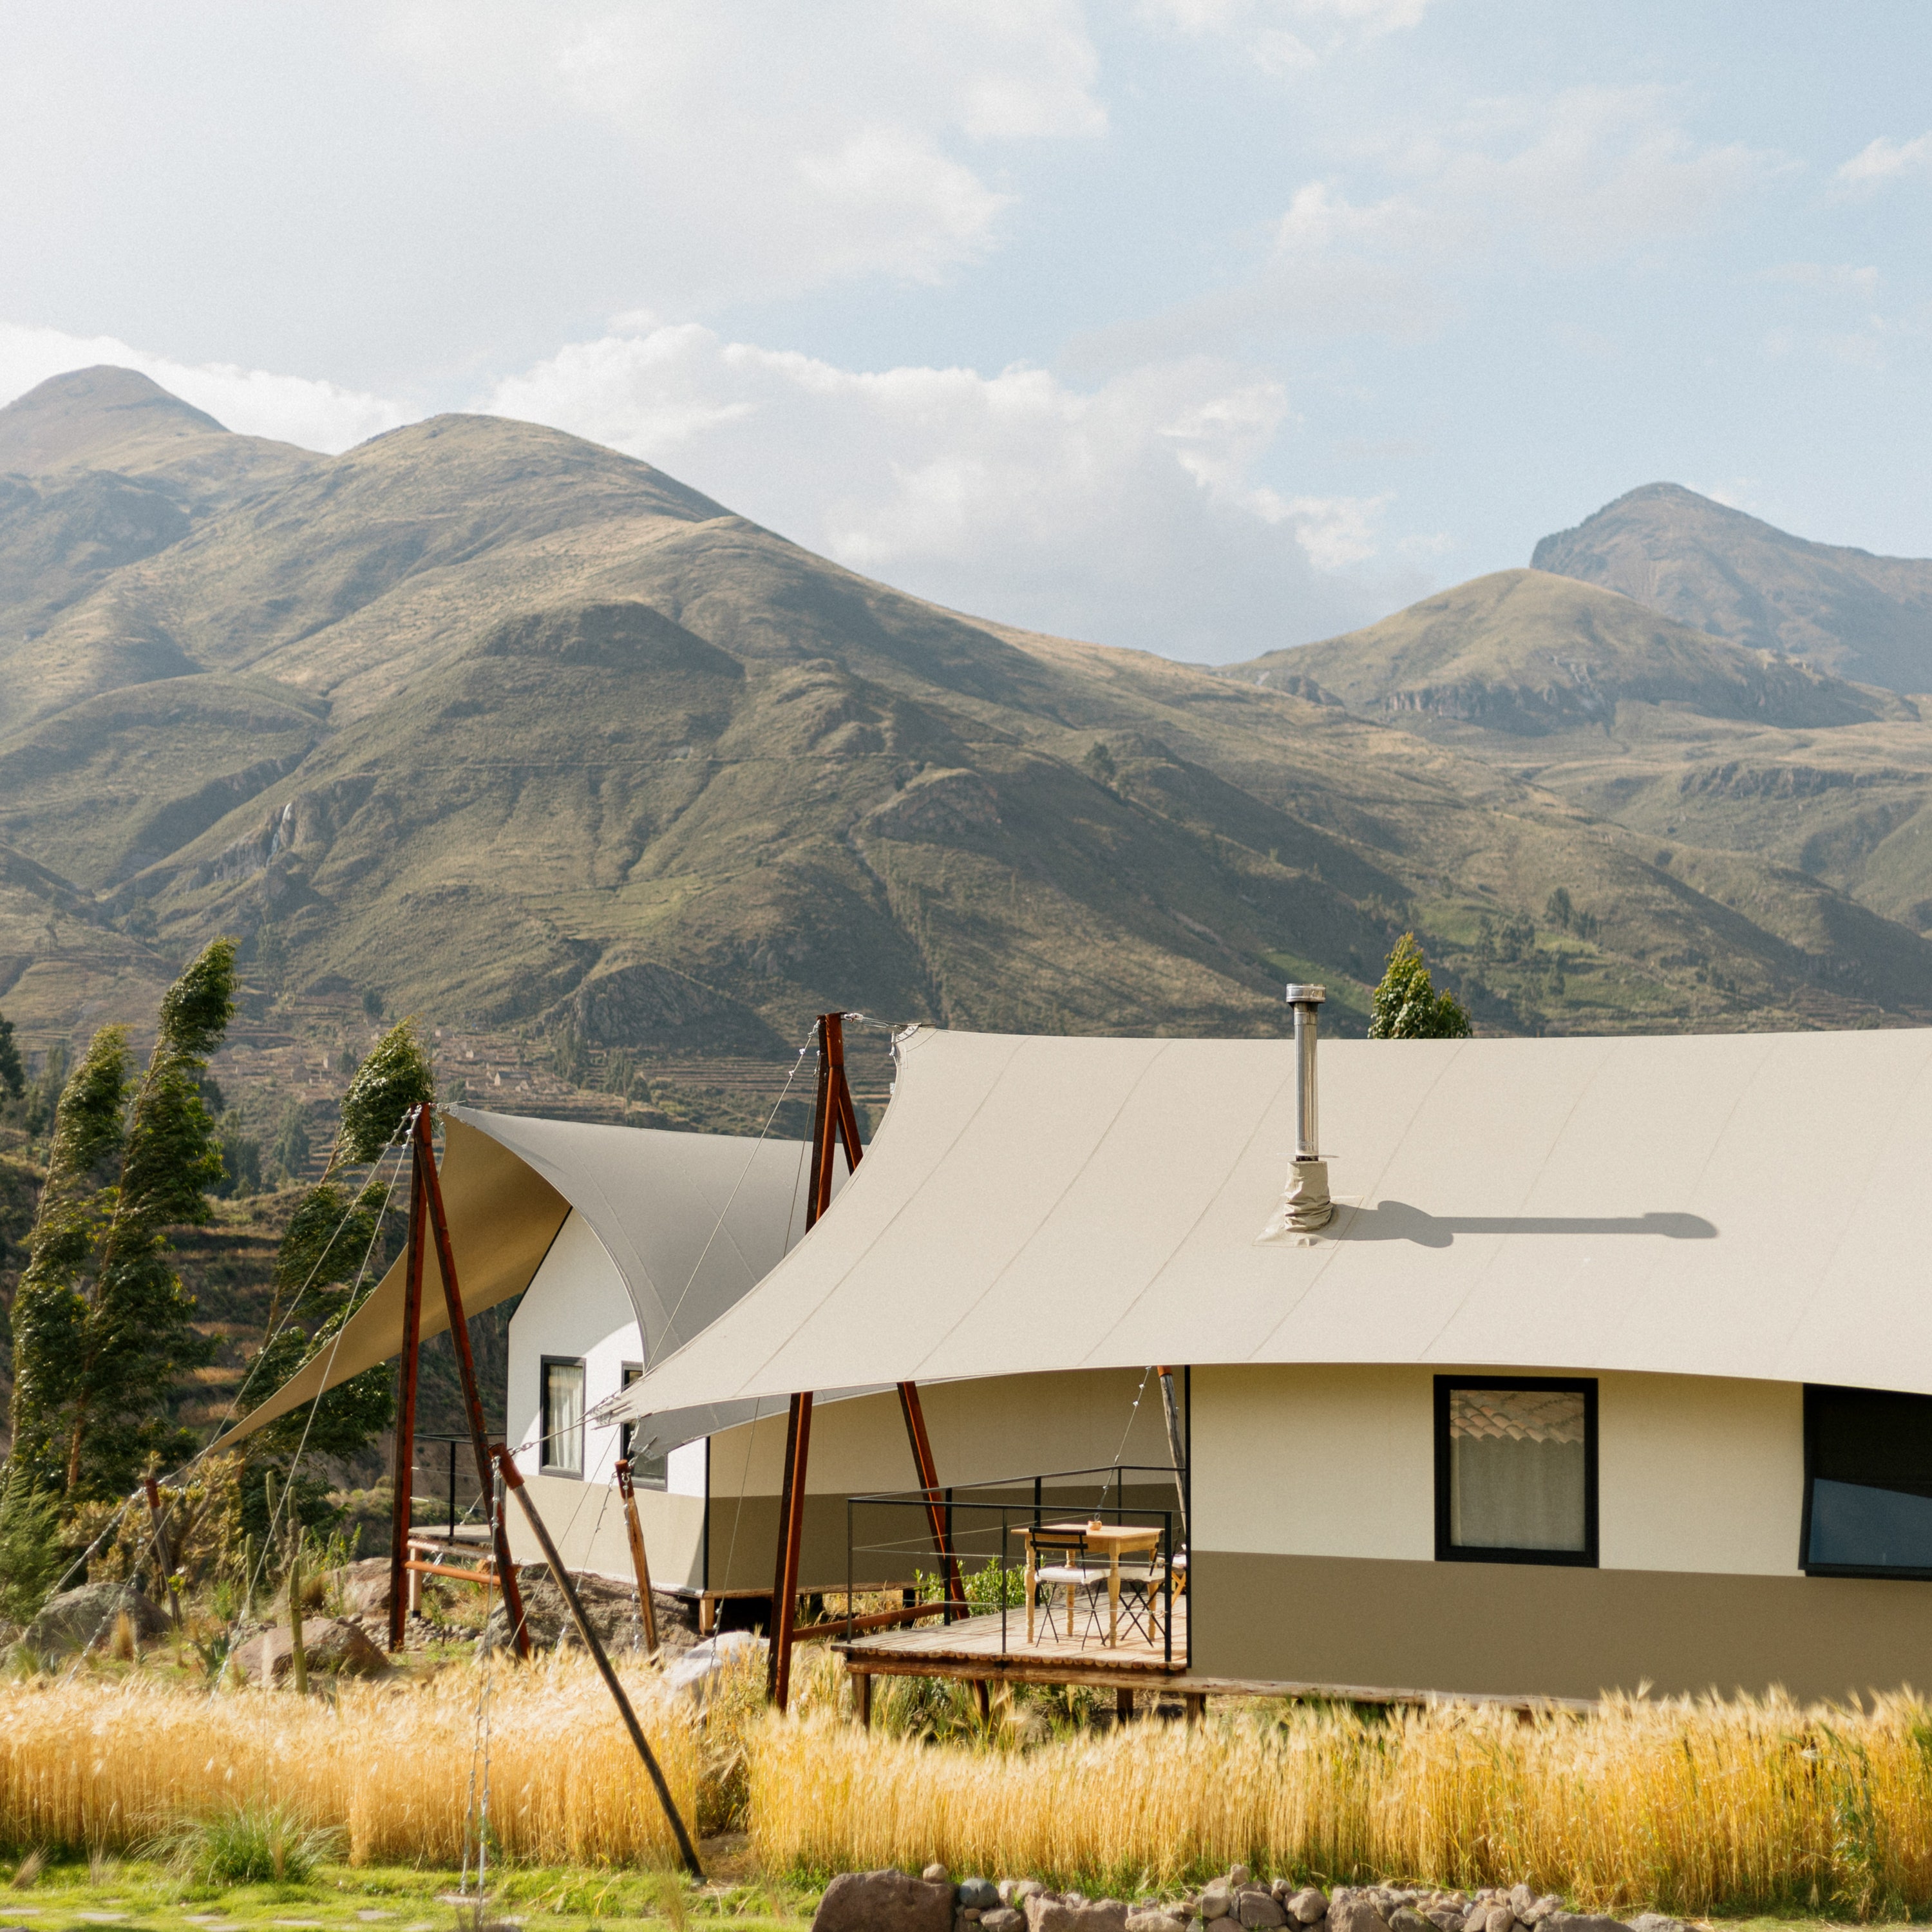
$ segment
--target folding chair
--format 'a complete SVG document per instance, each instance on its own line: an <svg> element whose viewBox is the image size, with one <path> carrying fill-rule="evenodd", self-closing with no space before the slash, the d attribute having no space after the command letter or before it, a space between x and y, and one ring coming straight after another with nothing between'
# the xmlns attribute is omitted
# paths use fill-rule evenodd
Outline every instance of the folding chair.
<svg viewBox="0 0 1932 1932"><path fill-rule="evenodd" d="M1032 1529L1028 1539L1030 1585L1028 1593L1028 1641L1035 1641L1036 1607L1043 1609L1048 1635L1054 1634L1054 1600L1055 1591L1064 1588L1066 1594L1066 1635L1073 1636L1076 1597L1084 1592L1088 1598L1090 1627L1097 1630L1098 1620L1093 1593L1107 1586L1107 1571L1089 1570L1083 1562L1089 1546L1084 1531L1042 1526ZM1042 1554L1051 1560L1043 1564L1039 1561Z"/></svg>
<svg viewBox="0 0 1932 1932"><path fill-rule="evenodd" d="M1123 1621L1152 1645L1160 1636L1161 1599L1168 1570L1166 1559L1157 1554L1143 1559L1123 1558L1120 1570L1120 1612ZM1177 1594L1184 1582L1184 1558L1176 1558L1175 1588Z"/></svg>

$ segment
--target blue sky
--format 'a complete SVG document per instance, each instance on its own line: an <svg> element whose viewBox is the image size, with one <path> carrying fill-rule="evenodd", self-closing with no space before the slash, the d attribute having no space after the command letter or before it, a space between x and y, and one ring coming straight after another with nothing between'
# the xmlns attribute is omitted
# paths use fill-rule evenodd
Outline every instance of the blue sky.
<svg viewBox="0 0 1932 1932"><path fill-rule="evenodd" d="M1932 10L1906 4L1561 6L1510 0L1144 0L1144 4L508 4L61 6L26 0L0 25L0 398L80 362L130 362L237 427L332 449L436 410L486 409L550 422L642 455L807 544L907 588L992 617L1190 657L1228 660L1366 622L1439 585L1525 561L1535 540L1642 482L1677 480L1808 536L1903 554L1932 554L1928 348L1932 324Z"/></svg>

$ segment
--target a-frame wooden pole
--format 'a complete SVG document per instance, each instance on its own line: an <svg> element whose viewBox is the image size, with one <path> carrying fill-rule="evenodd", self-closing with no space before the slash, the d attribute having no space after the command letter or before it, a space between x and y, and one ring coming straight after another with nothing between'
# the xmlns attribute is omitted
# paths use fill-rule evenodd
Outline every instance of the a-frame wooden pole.
<svg viewBox="0 0 1932 1932"><path fill-rule="evenodd" d="M947 1532L945 1510L916 1384L908 1380L896 1385L920 1489L923 1492L929 1528L942 1565L950 1602L964 1601L961 1576ZM949 1623L955 1613L949 1610L945 1617Z"/></svg>
<svg viewBox="0 0 1932 1932"><path fill-rule="evenodd" d="M423 1177L422 1186L433 1234L464 1399L467 1422L476 1461L481 1496L494 1498L495 1467L490 1451L434 1154L430 1108L424 1107L418 1112L414 1132L414 1150ZM496 1567L516 1654L526 1660L530 1646L519 1586L509 1550L506 1522L493 1506L490 1511Z"/></svg>
<svg viewBox="0 0 1932 1932"><path fill-rule="evenodd" d="M413 1444L417 1395L423 1256L424 1191L419 1155L412 1149L411 1192L408 1223L404 1331L401 1351L392 1491L392 1541L390 1574L389 1648L392 1654L403 1649L407 1612L406 1564L412 1526Z"/></svg>
<svg viewBox="0 0 1932 1932"><path fill-rule="evenodd" d="M615 1462L615 1474L625 1512L626 1531L639 1596L640 1622L645 1639L646 1654L654 1655L659 1646L646 1551L635 1498L631 1462L622 1457Z"/></svg>

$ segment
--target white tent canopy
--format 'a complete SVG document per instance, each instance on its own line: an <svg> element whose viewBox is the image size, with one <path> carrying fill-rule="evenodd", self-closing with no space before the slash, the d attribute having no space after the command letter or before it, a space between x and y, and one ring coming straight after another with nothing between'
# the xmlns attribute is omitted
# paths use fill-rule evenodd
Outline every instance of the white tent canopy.
<svg viewBox="0 0 1932 1932"><path fill-rule="evenodd" d="M573 1209L589 1224L624 1280L640 1322L647 1362L673 1352L748 1292L803 1232L809 1182L803 1143L555 1121L459 1108L446 1110L442 1184L465 1312L472 1316L524 1291ZM317 1357L220 1438L224 1447L354 1375L399 1353L402 1345L406 1268L400 1256L344 1330L338 1348ZM647 1436L664 1447L750 1417L748 1404L726 1410L710 1405L691 1418L658 1418ZM421 1328L424 1340L447 1328L447 1313L434 1243L426 1244Z"/></svg>
<svg viewBox="0 0 1932 1932"><path fill-rule="evenodd" d="M863 1164L832 1212L752 1292L634 1386L613 1412L630 1416L844 1384L1174 1363L1491 1364L1830 1382L1932 1393L1932 1300L1925 1282L1932 1150L1932 1030L1393 1042L1324 1041L1321 1048L1322 1144L1340 1210L1319 1236L1264 1240L1293 1148L1294 1061L1288 1042L1010 1037L916 1030L901 1037L896 1096Z"/></svg>

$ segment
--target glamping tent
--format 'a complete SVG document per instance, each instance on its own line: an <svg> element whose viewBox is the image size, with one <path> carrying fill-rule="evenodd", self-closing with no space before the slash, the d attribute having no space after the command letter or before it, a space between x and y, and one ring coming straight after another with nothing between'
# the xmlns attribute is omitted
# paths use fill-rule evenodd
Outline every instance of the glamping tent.
<svg viewBox="0 0 1932 1932"><path fill-rule="evenodd" d="M619 1456L630 1456L653 1585L704 1600L770 1596L778 1517L788 1403L754 1397L684 1406L630 1427L607 1412L630 1381L694 1337L745 1295L805 1234L809 1175L802 1142L552 1121L459 1107L445 1110L442 1188L465 1310L472 1316L521 1294L509 1327L505 1437L568 1564L629 1582L633 1568L612 1474ZM926 1408L933 1434L955 1469L994 1475L1043 1447L1068 1467L1108 1462L1126 1444L1129 1461L1167 1460L1158 1408L1137 1402L1138 1372L1064 1378L1050 1415L1005 1387L932 1393ZM825 1388L800 1588L812 1592L843 1584L846 1573L845 1497L849 1491L908 1486L914 1479L898 1395L877 1383ZM222 1448L404 1348L406 1266L400 1256L345 1328L335 1351L314 1360L228 1432ZM436 1252L427 1245L420 1331L425 1340L447 1328ZM508 1518L512 1552L520 1564L538 1555L518 1513ZM830 1179L835 1200L847 1174L836 1160Z"/></svg>
<svg viewBox="0 0 1932 1932"><path fill-rule="evenodd" d="M612 1410L646 1433L667 1416L746 1402L776 1412L795 1393L911 1380L925 1388L942 1481L1064 1465L1052 1436L1082 1387L1124 1386L1153 1362L1191 1365L1191 1671L1198 1678L1589 1697L1608 1688L1787 1689L1803 1697L1931 1680L1932 1340L1923 1177L1932 1166L1932 1031L1327 1044L1322 1136L1334 1213L1308 1232L1284 1211L1284 1168L1297 1147L1296 1050L1285 1042L996 1036L915 1029L900 1036L896 1098L833 1210L747 1293L632 1382ZM855 1474L818 1441L809 1488L835 1490ZM951 1426L992 1409L1004 1420L974 1448Z"/></svg>

